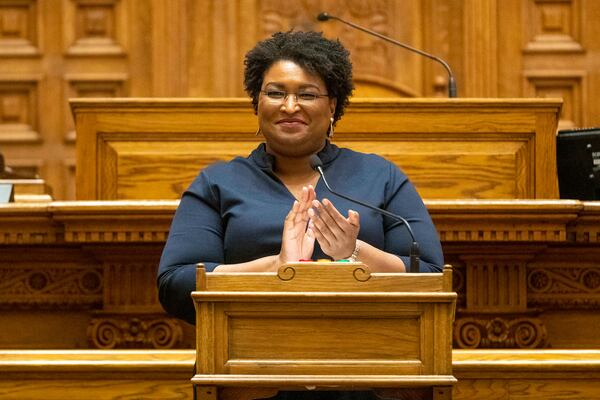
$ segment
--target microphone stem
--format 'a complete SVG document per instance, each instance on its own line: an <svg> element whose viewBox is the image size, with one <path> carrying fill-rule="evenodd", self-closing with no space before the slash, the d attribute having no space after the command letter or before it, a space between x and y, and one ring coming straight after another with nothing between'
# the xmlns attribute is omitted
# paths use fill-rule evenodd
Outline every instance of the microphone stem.
<svg viewBox="0 0 600 400"><path fill-rule="evenodd" d="M397 221L401 221L403 223L412 239L412 243L410 249L410 263L409 272L414 273L419 272L419 256L420 252L419 247L409 223L403 218L387 211L368 204L336 192L328 184L321 166L316 166L317 169L325 185L329 191L335 195L351 202L359 204L367 208L377 212Z"/></svg>
<svg viewBox="0 0 600 400"><path fill-rule="evenodd" d="M456 82L454 76L448 63L442 59L438 57L401 42L397 41L372 30L366 28L332 15L328 15L328 19L335 19L354 28L377 37L386 41L404 48L436 61L440 63L447 71L449 80L448 84L449 98L456 98L457 96Z"/></svg>

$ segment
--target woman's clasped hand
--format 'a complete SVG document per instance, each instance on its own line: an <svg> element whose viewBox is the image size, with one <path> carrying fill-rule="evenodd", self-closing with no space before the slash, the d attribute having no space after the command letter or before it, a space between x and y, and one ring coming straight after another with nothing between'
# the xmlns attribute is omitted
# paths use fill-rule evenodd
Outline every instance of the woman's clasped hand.
<svg viewBox="0 0 600 400"><path fill-rule="evenodd" d="M284 222L281 251L279 257L279 263L292 262L310 259L313 252L315 240L317 240L324 253L335 260L347 258L352 254L355 248L360 226L359 214L352 210L348 210L348 217L344 217L335 207L329 199L317 200L315 191L312 185L302 187L301 199L295 201Z"/></svg>

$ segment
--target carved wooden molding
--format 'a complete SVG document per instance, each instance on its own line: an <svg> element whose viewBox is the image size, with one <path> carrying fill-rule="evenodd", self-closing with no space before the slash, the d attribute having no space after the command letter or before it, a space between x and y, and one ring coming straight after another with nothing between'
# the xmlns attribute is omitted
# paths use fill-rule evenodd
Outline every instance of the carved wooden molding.
<svg viewBox="0 0 600 400"><path fill-rule="evenodd" d="M0 224L0 245L19 244L19 245L30 244L36 244L40 245L44 244L55 243L62 237L59 227L52 223L52 219L49 213L46 205L33 203L31 204L26 203L16 204L0 205L0 217L2 221Z"/></svg>
<svg viewBox="0 0 600 400"><path fill-rule="evenodd" d="M472 201L468 200L446 201L428 200L426 204L435 223L442 242L564 242L567 238L567 224L577 219L577 215L583 208L582 202L574 201L541 201L531 202L526 200L520 201Z"/></svg>
<svg viewBox="0 0 600 400"><path fill-rule="evenodd" d="M99 316L92 320L88 328L88 337L92 347L102 349L127 348L146 348L165 349L176 348L181 344L183 336L183 332L179 321L173 318L169 318L162 315L120 315L115 315Z"/></svg>
<svg viewBox="0 0 600 400"><path fill-rule="evenodd" d="M157 243L165 241L178 201L135 201L120 201L53 202L42 204L24 204L0 205L0 218L7 222L0 225L0 244L27 244L54 243L63 240L73 243ZM582 202L574 200L489 201L449 200L428 200L426 204L438 230L442 242L447 243L479 242L496 243L532 242L549 243L571 242L600 243L600 206L592 202Z"/></svg>
<svg viewBox="0 0 600 400"><path fill-rule="evenodd" d="M529 306L535 306L547 308L553 308L566 309L575 308L579 309L586 308L598 308L600 305L600 271L597 266L588 266L590 267L554 268L533 267L527 271L528 300Z"/></svg>
<svg viewBox="0 0 600 400"><path fill-rule="evenodd" d="M454 328L454 346L457 348L543 348L548 345L546 328L540 319L534 316L526 315L503 315L499 316L480 314L472 316L457 316Z"/></svg>
<svg viewBox="0 0 600 400"><path fill-rule="evenodd" d="M163 243L166 239L175 208L178 202L170 201L156 201L139 203L127 201L112 202L108 208L101 202L83 202L51 203L50 209L54 218L64 225L64 237L67 242L80 243Z"/></svg>
<svg viewBox="0 0 600 400"><path fill-rule="evenodd" d="M574 242L589 243L600 243L600 203L596 202L586 202L577 220L568 226L569 240Z"/></svg>
<svg viewBox="0 0 600 400"><path fill-rule="evenodd" d="M4 267L0 268L0 308L31 308L82 307L87 308L101 304L102 300L103 281L101 269L82 266L59 267L55 266L47 268L18 268Z"/></svg>

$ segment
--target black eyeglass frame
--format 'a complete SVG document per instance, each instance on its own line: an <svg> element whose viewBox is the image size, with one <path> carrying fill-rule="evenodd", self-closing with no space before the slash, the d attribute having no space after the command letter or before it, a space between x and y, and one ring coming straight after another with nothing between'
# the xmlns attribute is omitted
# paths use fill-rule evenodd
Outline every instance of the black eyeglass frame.
<svg viewBox="0 0 600 400"><path fill-rule="evenodd" d="M304 101L312 102L318 100L316 99L330 96L327 94L317 94L308 92L304 92L296 93L286 92L282 90L260 90L260 93L263 93L269 100L285 102L290 95L294 95L296 103L300 103ZM272 92L282 93L284 97L278 98L270 97L269 93L274 93ZM308 95L312 98L308 99L302 99L300 96L302 95Z"/></svg>

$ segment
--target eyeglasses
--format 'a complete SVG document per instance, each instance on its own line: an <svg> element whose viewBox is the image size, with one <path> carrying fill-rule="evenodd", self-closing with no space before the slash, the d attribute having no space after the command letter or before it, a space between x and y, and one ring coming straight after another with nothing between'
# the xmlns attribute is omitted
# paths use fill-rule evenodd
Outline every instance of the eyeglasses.
<svg viewBox="0 0 600 400"><path fill-rule="evenodd" d="M275 103L282 103L287 100L289 95L294 95L296 103L306 105L311 104L319 98L324 97L329 97L328 94L318 94L307 92L293 93L289 93L284 91L276 90L261 90L260 92L266 95L267 99Z"/></svg>

